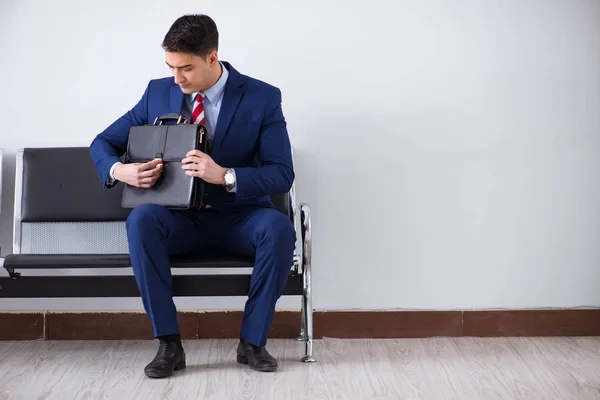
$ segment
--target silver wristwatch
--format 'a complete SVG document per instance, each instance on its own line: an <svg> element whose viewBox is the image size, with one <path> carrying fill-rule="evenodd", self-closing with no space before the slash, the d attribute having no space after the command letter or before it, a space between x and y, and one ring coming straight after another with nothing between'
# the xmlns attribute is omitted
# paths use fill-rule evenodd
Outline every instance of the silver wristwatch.
<svg viewBox="0 0 600 400"><path fill-rule="evenodd" d="M235 172L232 168L227 168L224 179L224 185L225 185L227 189L232 189L235 185L236 181L236 177Z"/></svg>

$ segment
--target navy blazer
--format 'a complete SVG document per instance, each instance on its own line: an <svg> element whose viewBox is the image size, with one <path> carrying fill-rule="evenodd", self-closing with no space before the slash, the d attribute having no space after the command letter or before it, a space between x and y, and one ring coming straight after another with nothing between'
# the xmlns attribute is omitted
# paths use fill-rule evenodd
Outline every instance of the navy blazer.
<svg viewBox="0 0 600 400"><path fill-rule="evenodd" d="M289 192L295 176L293 168L290 140L281 106L281 91L277 88L259 80L240 74L228 62L223 62L229 73L211 147L210 155L219 166L235 168L236 177L236 193L228 193L224 186L205 183L205 203L222 208L234 207L273 206L270 200L270 194ZM129 132L132 126L153 123L156 117L168 113L181 113L184 106L184 94L171 77L150 81L140 101L130 110L95 137L90 146L90 155L104 186L109 188L115 185L107 182L110 169L115 162L119 161L126 151Z"/></svg>

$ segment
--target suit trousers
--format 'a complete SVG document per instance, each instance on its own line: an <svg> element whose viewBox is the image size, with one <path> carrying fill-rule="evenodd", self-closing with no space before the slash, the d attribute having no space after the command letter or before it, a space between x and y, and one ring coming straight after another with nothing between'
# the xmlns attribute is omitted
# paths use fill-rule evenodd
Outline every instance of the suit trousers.
<svg viewBox="0 0 600 400"><path fill-rule="evenodd" d="M183 253L222 252L244 256L254 256L255 261L239 337L257 346L264 346L273 320L276 302L282 294L292 266L296 235L292 222L283 214L274 208L260 206L251 208L221 211L211 208L204 210L171 210L155 204L144 204L133 209L126 222L130 256L135 277L141 295L144 308L152 323L155 337L179 333L177 313L172 294L172 277L169 256Z"/></svg>

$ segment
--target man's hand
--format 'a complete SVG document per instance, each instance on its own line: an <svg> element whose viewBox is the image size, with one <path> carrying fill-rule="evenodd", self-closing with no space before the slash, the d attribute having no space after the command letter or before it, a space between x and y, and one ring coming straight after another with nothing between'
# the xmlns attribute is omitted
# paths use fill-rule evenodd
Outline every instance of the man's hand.
<svg viewBox="0 0 600 400"><path fill-rule="evenodd" d="M116 166L113 172L115 179L132 186L144 188L149 188L153 186L161 175L163 165L161 159L155 159L146 163L139 163L121 164Z"/></svg>
<svg viewBox="0 0 600 400"><path fill-rule="evenodd" d="M188 176L198 177L209 183L216 184L224 184L224 180L226 169L216 164L210 156L198 150L192 150L186 154L186 156L182 161L182 168Z"/></svg>

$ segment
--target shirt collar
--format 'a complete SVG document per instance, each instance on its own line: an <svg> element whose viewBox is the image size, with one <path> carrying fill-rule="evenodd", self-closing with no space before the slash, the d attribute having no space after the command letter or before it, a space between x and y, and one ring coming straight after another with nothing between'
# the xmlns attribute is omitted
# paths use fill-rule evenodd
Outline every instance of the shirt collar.
<svg viewBox="0 0 600 400"><path fill-rule="evenodd" d="M220 62L222 69L222 73L218 81L211 87L204 92L204 97L208 99L211 104L216 104L223 95L229 72L225 66ZM191 93L190 98L191 102L193 103L196 97L199 92L196 92L192 94Z"/></svg>

